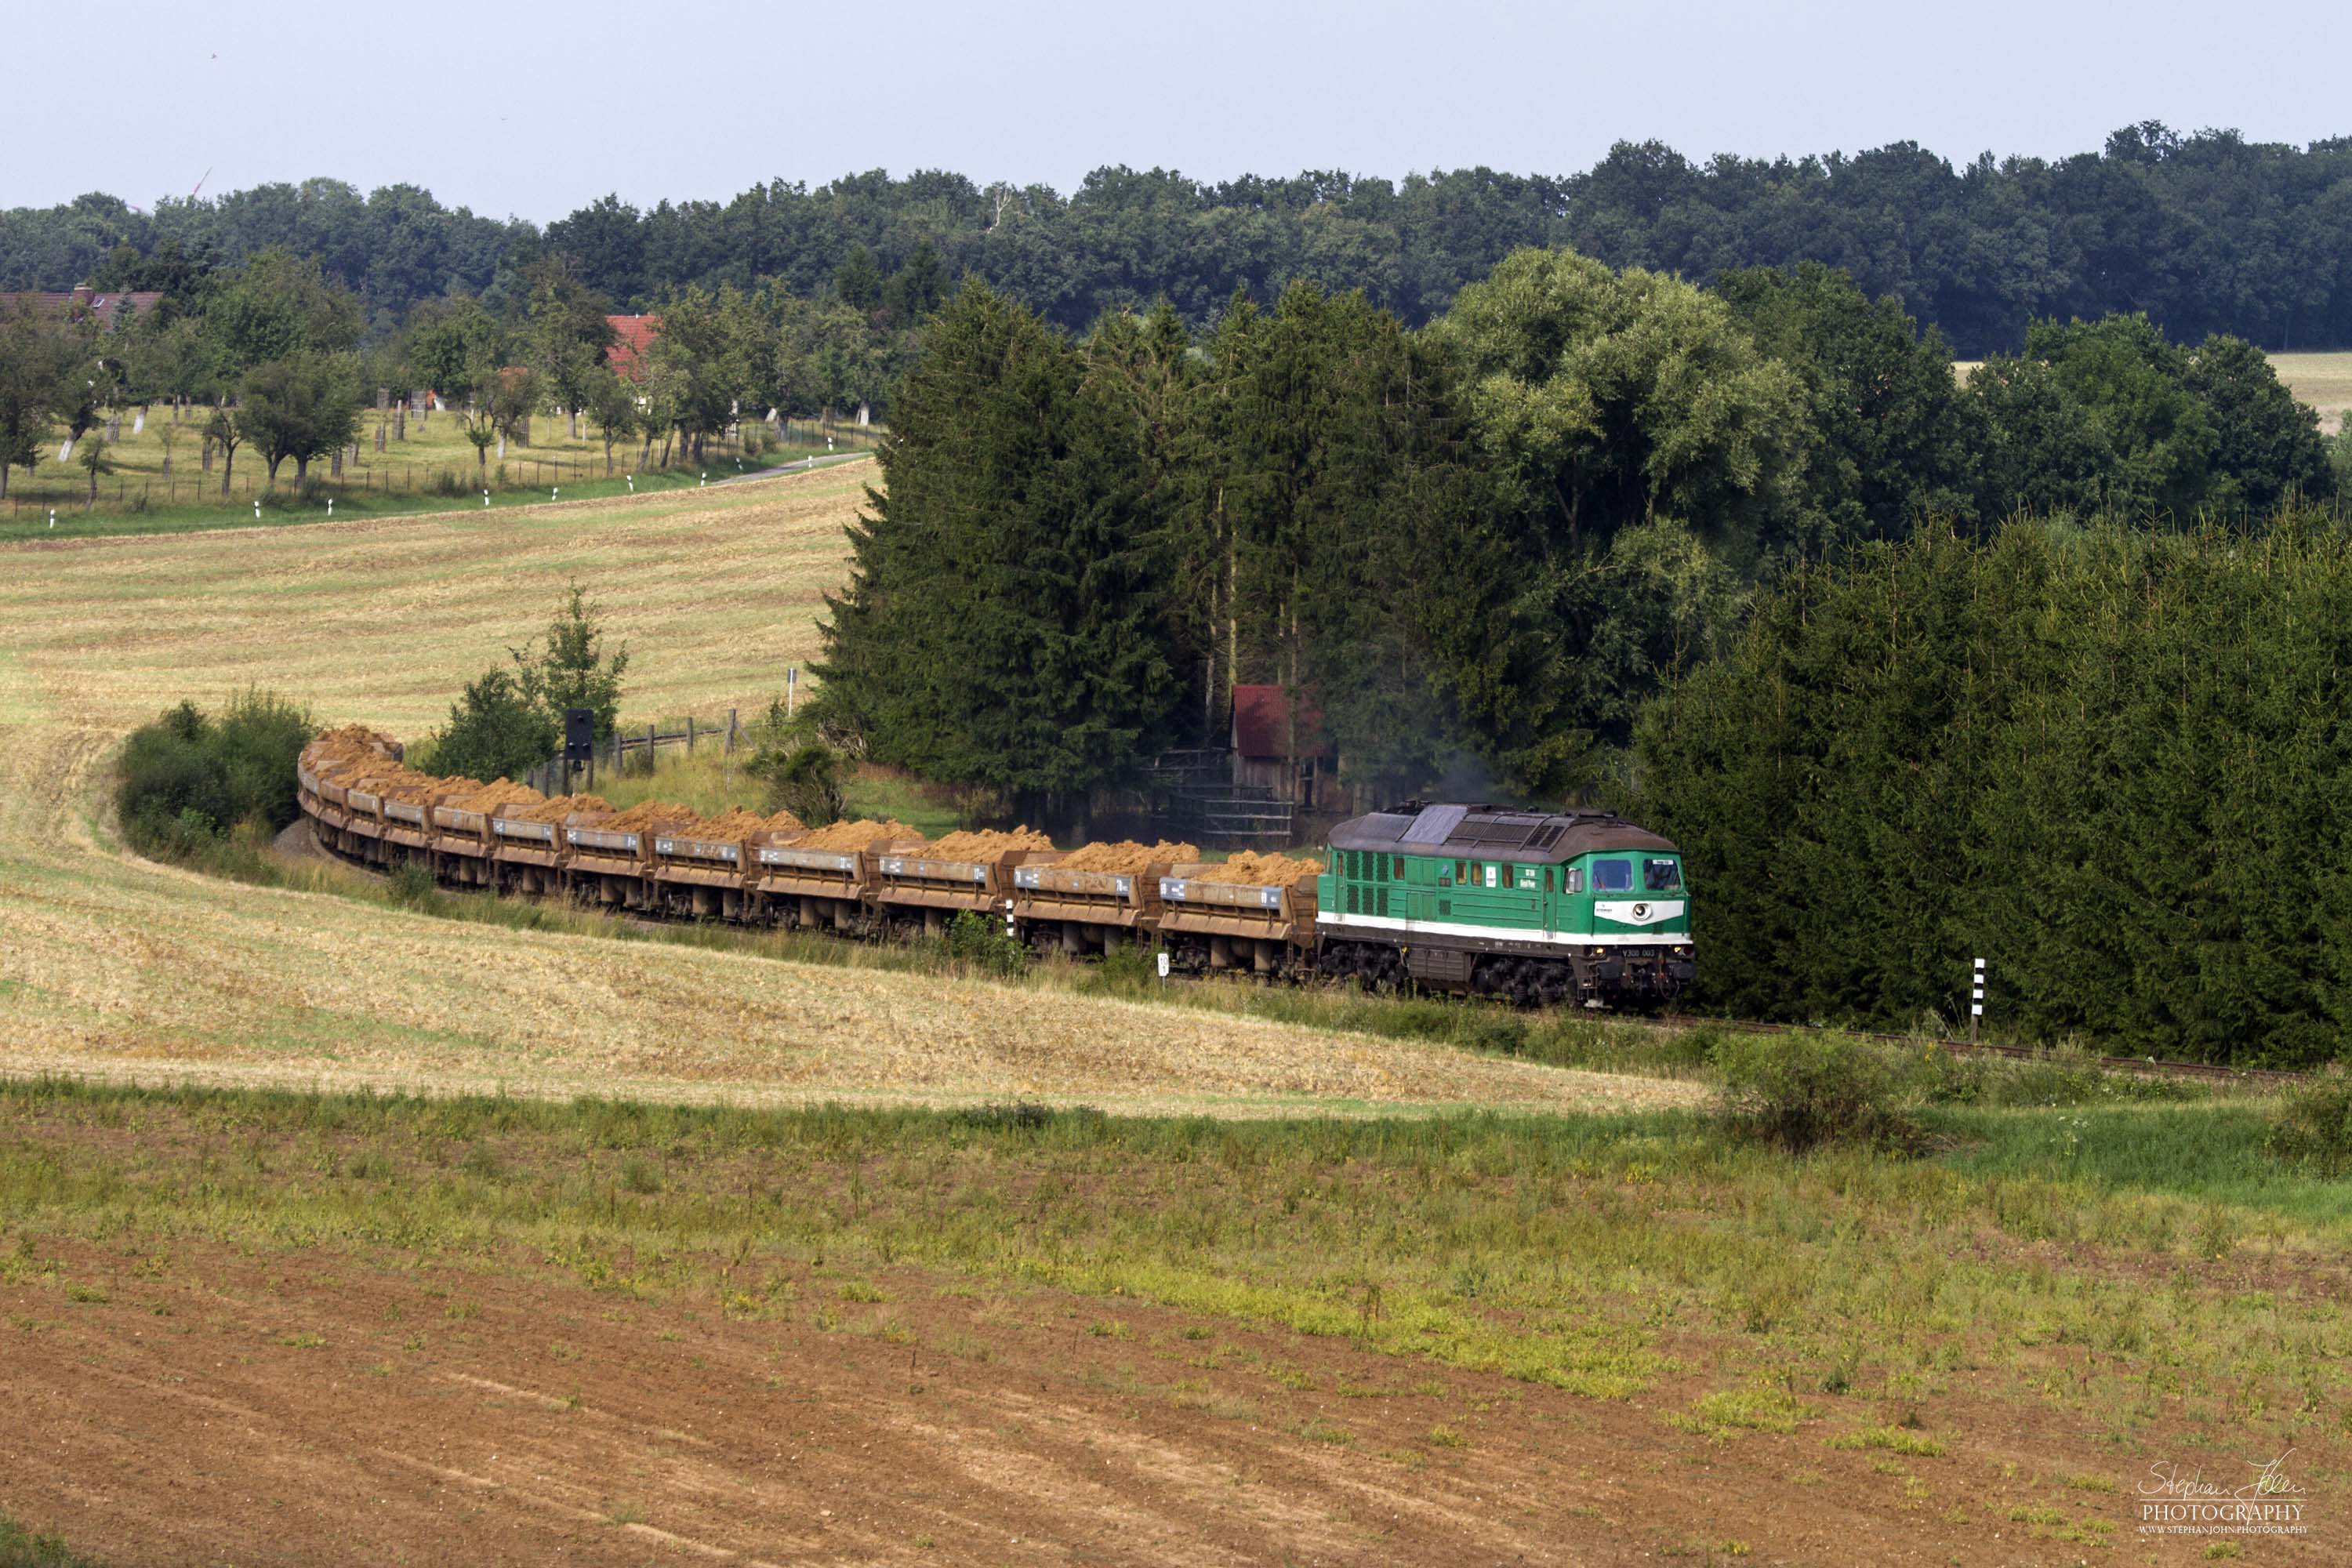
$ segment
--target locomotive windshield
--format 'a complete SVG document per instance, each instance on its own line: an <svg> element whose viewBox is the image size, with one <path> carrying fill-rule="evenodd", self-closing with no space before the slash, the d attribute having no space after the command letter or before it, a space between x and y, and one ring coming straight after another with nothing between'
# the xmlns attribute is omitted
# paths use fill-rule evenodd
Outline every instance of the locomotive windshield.
<svg viewBox="0 0 2352 1568"><path fill-rule="evenodd" d="M1681 879L1678 862L1666 858L1651 858L1644 863L1644 884L1647 890L1655 892L1669 891L1681 888Z"/></svg>
<svg viewBox="0 0 2352 1568"><path fill-rule="evenodd" d="M1618 858L1596 861L1593 866L1592 887L1596 892L1619 892L1631 890L1633 884L1633 864Z"/></svg>

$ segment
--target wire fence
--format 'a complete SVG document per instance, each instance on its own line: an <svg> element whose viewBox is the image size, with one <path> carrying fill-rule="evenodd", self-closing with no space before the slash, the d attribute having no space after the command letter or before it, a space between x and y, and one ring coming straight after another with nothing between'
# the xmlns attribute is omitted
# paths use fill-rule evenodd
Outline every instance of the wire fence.
<svg viewBox="0 0 2352 1568"><path fill-rule="evenodd" d="M465 495L480 491L545 490L648 471L661 444L617 443L608 459L603 452L525 457L515 453L478 462L412 461L369 450L372 431L337 461L314 458L298 489L285 462L273 483L266 462L243 452L203 468L201 458L180 459L187 470L166 475L132 472L100 476L94 489L87 479L17 479L9 485L5 503L12 521L56 512L134 513L163 509L199 508L235 510L299 495L305 500ZM824 447L852 453L869 450L883 434L877 428L816 420L787 420L773 427L760 420L746 425L771 432L757 456L782 458L783 450ZM669 471L755 456L740 432L711 438L699 460L673 450Z"/></svg>
<svg viewBox="0 0 2352 1568"><path fill-rule="evenodd" d="M594 791L600 773L606 780L655 770L662 747L682 748L690 756L699 747L720 746L723 755L730 755L746 743L737 708L730 708L723 721L713 722L688 717L677 730L663 732L656 723L648 723L642 731L619 730L593 745L585 760L569 762L561 752L528 773L523 781L546 795L572 793L573 789Z"/></svg>

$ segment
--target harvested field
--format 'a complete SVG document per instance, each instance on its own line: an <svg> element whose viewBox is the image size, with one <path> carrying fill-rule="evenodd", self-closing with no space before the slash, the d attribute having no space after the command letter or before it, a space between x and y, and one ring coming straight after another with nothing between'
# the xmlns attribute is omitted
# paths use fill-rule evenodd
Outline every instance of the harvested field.
<svg viewBox="0 0 2352 1568"><path fill-rule="evenodd" d="M1688 1099L1685 1086L1558 1070L1432 1047L1089 996L1040 1009L1028 993L991 984L764 960L741 952L468 926L329 896L229 884L123 855L106 816L107 760L122 733L184 698L211 709L256 682L311 704L323 718L412 737L443 718L461 685L531 637L575 575L606 608L612 636L633 648L632 700L667 712L763 708L778 670L815 652L812 618L846 553L842 533L871 470L854 468L686 496L443 518L5 546L17 565L0 583L0 1071L89 1070L152 1081L175 1077L579 1093L949 1103L1013 1095L1250 1116L1315 1101L1362 1112L1463 1102L1568 1108ZM558 816L603 805L590 797L525 809ZM367 735L344 736L384 772Z"/></svg>
<svg viewBox="0 0 2352 1568"><path fill-rule="evenodd" d="M1150 865L1199 860L1199 847L1190 844L1162 842L1150 847L1134 841L1087 844L1055 862L1061 870L1130 873L1141 871Z"/></svg>
<svg viewBox="0 0 2352 1568"><path fill-rule="evenodd" d="M1303 877L1318 874L1325 868L1318 858L1243 851L1222 863L1206 866L1193 879L1205 882L1226 885L1288 887Z"/></svg>

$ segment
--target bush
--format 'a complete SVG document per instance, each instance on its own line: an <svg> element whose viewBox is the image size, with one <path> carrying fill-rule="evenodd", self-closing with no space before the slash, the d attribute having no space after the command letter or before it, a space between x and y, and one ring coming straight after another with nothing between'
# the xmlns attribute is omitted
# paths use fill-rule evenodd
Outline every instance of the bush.
<svg viewBox="0 0 2352 1568"><path fill-rule="evenodd" d="M773 699L766 714L751 725L749 735L755 751L745 771L765 785L767 811L787 810L811 826L822 826L839 819L845 811L840 773L844 756L824 740L816 729L815 704L788 717L782 698Z"/></svg>
<svg viewBox="0 0 2352 1568"><path fill-rule="evenodd" d="M527 698L518 682L504 668L494 668L466 687L461 700L452 707L449 723L430 738L435 764L446 776L468 776L482 779L517 776L550 760L562 742L561 721Z"/></svg>
<svg viewBox="0 0 2352 1568"><path fill-rule="evenodd" d="M1801 1152L1825 1142L1843 1142L1899 1151L1916 1149L1921 1138L1910 1108L1911 1092L1895 1064L1882 1052L1848 1036L1832 1032L1790 1031L1786 1033L1727 1035L1717 1046L1713 1062L1723 1081L1719 1117L1730 1133Z"/></svg>
<svg viewBox="0 0 2352 1568"><path fill-rule="evenodd" d="M2352 1173L2352 1076L2340 1064L2328 1067L2286 1092L2273 1114L2265 1142L2269 1153L2283 1163L2299 1166L2325 1178L2335 1179Z"/></svg>
<svg viewBox="0 0 2352 1568"><path fill-rule="evenodd" d="M957 914L946 931L946 947L950 957L981 972L1008 978L1016 978L1026 971L1030 956L1027 948L1004 931L1003 922L984 914L966 910Z"/></svg>
<svg viewBox="0 0 2352 1568"><path fill-rule="evenodd" d="M186 858L241 823L252 822L272 833L292 822L298 811L295 769L300 752L317 731L307 710L256 689L234 699L216 721L188 701L180 704L130 736L121 760L117 805L126 835L141 851Z"/></svg>

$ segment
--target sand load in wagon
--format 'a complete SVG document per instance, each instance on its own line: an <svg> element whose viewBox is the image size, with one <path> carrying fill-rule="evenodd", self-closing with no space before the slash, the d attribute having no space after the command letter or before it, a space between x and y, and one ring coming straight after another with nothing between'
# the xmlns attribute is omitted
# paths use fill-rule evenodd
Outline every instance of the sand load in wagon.
<svg viewBox="0 0 2352 1568"><path fill-rule="evenodd" d="M940 936L957 914L970 912L998 920L1004 918L1014 894L1013 874L1019 868L1049 863L1060 856L1046 835L1024 826L1010 831L959 831L935 841L877 855L874 900L886 931L891 934Z"/></svg>
<svg viewBox="0 0 2352 1568"><path fill-rule="evenodd" d="M1041 952L1056 949L1075 955L1150 944L1152 920L1160 907L1159 883L1172 865L1199 859L1199 850L1192 845L1163 842L1150 846L1130 842L1087 845L1048 864L1024 865L1013 869L1014 933Z"/></svg>
<svg viewBox="0 0 2352 1568"><path fill-rule="evenodd" d="M1317 883L1323 866L1312 858L1243 853L1220 865L1194 862L1171 865L1160 880L1160 910L1156 924L1172 969L1192 973L1238 968L1265 974L1285 973L1311 964L1316 934Z"/></svg>
<svg viewBox="0 0 2352 1568"><path fill-rule="evenodd" d="M817 928L861 935L873 924L871 898L880 857L923 844L921 833L896 821L840 821L799 836L788 843L765 845L756 848L756 889L763 917L772 923L793 928Z"/></svg>

